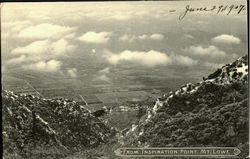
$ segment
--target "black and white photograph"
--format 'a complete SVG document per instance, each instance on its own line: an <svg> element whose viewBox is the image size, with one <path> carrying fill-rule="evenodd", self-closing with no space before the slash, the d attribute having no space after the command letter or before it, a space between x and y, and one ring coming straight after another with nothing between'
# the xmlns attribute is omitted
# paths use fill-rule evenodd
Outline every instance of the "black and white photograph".
<svg viewBox="0 0 250 159"><path fill-rule="evenodd" d="M226 158L249 158L249 140L248 33L248 2L244 0L168 0L162 1L91 1L17 2L4 2L0 4L1 10L1 65L2 149L3 159L139 159Z"/></svg>

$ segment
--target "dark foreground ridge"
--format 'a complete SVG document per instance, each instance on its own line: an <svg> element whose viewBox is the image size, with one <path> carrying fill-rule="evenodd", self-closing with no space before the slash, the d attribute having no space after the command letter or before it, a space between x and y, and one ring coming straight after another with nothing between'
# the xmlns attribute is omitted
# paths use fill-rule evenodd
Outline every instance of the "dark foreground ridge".
<svg viewBox="0 0 250 159"><path fill-rule="evenodd" d="M245 157L248 156L249 147L248 138L248 87L248 56L244 56L232 63L224 66L197 84L186 84L179 89L173 92L171 92L158 99L153 107L149 107L146 114L137 125L133 125L129 131L121 133L120 142L125 147L208 147L238 147L241 151L240 155Z"/></svg>
<svg viewBox="0 0 250 159"><path fill-rule="evenodd" d="M75 102L65 99L46 99L30 95L18 95L6 90L2 91L3 137L3 155L7 158L62 158L73 152L86 148L93 148L107 142L111 136L115 134L115 130L109 126L106 122L100 120Z"/></svg>

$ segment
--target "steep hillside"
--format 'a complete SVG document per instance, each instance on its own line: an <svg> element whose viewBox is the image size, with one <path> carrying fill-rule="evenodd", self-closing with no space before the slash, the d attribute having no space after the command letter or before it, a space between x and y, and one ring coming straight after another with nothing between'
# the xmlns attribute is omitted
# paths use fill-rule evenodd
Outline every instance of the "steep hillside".
<svg viewBox="0 0 250 159"><path fill-rule="evenodd" d="M224 66L205 78L201 82L194 84L190 83L183 85L180 89L168 93L156 100L155 105L139 107L134 108L138 114L132 111L132 107L121 106L108 110L104 109L92 114L87 110L76 102L65 99L46 99L30 95L20 94L14 94L13 92L2 90L3 147L5 159L12 158L111 158L123 158L114 155L114 150L120 147L181 147L204 146L237 147L242 151L241 156L247 156L249 147L248 136L248 56L245 56L230 64ZM111 128L110 123L118 128ZM117 134L116 129L123 130ZM125 121L124 116L130 119ZM132 127L126 128L130 123ZM134 114L126 114L127 111ZM135 119L140 121L132 121Z"/></svg>
<svg viewBox="0 0 250 159"><path fill-rule="evenodd" d="M2 95L3 143L4 157L9 158L61 158L66 156L70 153L77 151L81 149L97 147L101 144L105 143L115 134L115 130L109 126L106 122L99 119L91 114L81 106L76 103L76 102L65 99L45 99L30 95L16 94L9 91L2 91Z"/></svg>
<svg viewBox="0 0 250 159"><path fill-rule="evenodd" d="M176 146L180 147L203 146L225 146L237 147L242 151L241 156L248 156L248 72L248 56L244 56L232 63L226 65L219 69L199 83L194 84L188 83L177 90L169 93L158 99L153 107L148 108L146 115L141 119L139 123L132 126L127 132L121 133L120 142L124 146L145 147L169 147Z"/></svg>

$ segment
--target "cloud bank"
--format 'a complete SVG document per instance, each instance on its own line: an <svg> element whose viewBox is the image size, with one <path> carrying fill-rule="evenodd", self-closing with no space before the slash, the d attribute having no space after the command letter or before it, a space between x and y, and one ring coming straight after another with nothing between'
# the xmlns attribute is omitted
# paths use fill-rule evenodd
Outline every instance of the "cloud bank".
<svg viewBox="0 0 250 159"><path fill-rule="evenodd" d="M164 39L164 35L162 34L148 34L136 35L138 36L134 35L128 35L126 34L122 36L118 39L121 41L130 42L134 42L136 40L162 40Z"/></svg>
<svg viewBox="0 0 250 159"><path fill-rule="evenodd" d="M172 61L172 63L176 65L187 66L192 66L197 65L198 61L191 58L187 56L179 55L175 55L171 54L170 57Z"/></svg>
<svg viewBox="0 0 250 159"><path fill-rule="evenodd" d="M68 41L64 39L61 39L57 41L51 44L52 45L47 47L51 47L51 52L57 55L61 55L69 52L73 52L76 48L77 47L76 45L72 45L68 43Z"/></svg>
<svg viewBox="0 0 250 159"><path fill-rule="evenodd" d="M204 62L203 64L204 66L209 68L216 69L220 68L226 64L220 64L208 62Z"/></svg>
<svg viewBox="0 0 250 159"><path fill-rule="evenodd" d="M223 34L218 36L217 36L213 38L212 39L213 42L221 43L232 44L239 44L241 41L239 38L232 35Z"/></svg>
<svg viewBox="0 0 250 159"><path fill-rule="evenodd" d="M78 39L83 42L88 43L95 43L100 44L107 43L109 41L112 34L111 32L101 32L97 33L97 32L90 31L90 32L85 33L81 36Z"/></svg>
<svg viewBox="0 0 250 159"><path fill-rule="evenodd" d="M17 54L15 55L20 54L43 54L49 51L50 42L48 40L44 40L42 41L36 41L29 44L27 46L19 47L16 48L11 51L12 54Z"/></svg>
<svg viewBox="0 0 250 159"><path fill-rule="evenodd" d="M8 33L10 34L14 34L14 33L16 34L23 29L33 24L30 21L26 20L22 21L18 20L19 21L3 22L1 25L2 32Z"/></svg>
<svg viewBox="0 0 250 159"><path fill-rule="evenodd" d="M190 46L189 48L185 49L185 51L192 55L203 57L207 57L215 59L220 58L222 58L226 56L226 53L225 52L220 50L216 47L212 45L206 48L201 46Z"/></svg>
<svg viewBox="0 0 250 159"><path fill-rule="evenodd" d="M19 47L16 48L11 51L12 54L15 55L25 54L31 56L49 57L53 56L64 55L65 53L74 51L76 48L76 46L74 45L69 44L67 40L63 39L60 39L60 40L53 42L46 40L36 41L29 44L25 46Z"/></svg>
<svg viewBox="0 0 250 159"><path fill-rule="evenodd" d="M126 50L118 54L110 53L107 54L105 58L106 58L108 62L114 65L121 64L119 63L126 62L130 62L136 64L138 64L149 67L152 67L160 65L176 65L189 66L196 65L197 63L197 61L190 58L190 57L179 55L175 55L171 54L169 57L167 54L153 50L147 52L143 52Z"/></svg>
<svg viewBox="0 0 250 159"><path fill-rule="evenodd" d="M35 26L31 26L26 28L19 32L18 36L19 38L36 39L40 39L55 38L60 37L76 29L72 27L71 27L56 25L47 23L43 23Z"/></svg>
<svg viewBox="0 0 250 159"><path fill-rule="evenodd" d="M149 39L156 40L163 40L164 39L164 35L160 34L154 34L150 35Z"/></svg>
<svg viewBox="0 0 250 159"><path fill-rule="evenodd" d="M62 63L60 61L54 60L48 60L50 61L45 62L47 61L40 61L35 63L24 65L23 68L33 70L40 71L49 72L53 73L51 72L56 72L60 70L61 68Z"/></svg>
<svg viewBox="0 0 250 159"><path fill-rule="evenodd" d="M74 45L69 44L67 40L63 39L61 39L54 42L47 40L42 40L33 42L25 46L18 47L12 50L10 54L15 55L10 59L7 62L8 65L14 65L19 64L22 68L26 69L42 71L49 72L53 72L62 71L60 70L61 68L62 62L57 59L59 59L63 57L68 53L73 52L76 48L76 46ZM68 73L71 77L76 77L76 69L72 69L68 71Z"/></svg>
<svg viewBox="0 0 250 159"><path fill-rule="evenodd" d="M18 57L15 57L7 61L7 64L12 64L10 65L15 64L13 65L18 64L24 62L26 60L26 56L24 55L22 55Z"/></svg>

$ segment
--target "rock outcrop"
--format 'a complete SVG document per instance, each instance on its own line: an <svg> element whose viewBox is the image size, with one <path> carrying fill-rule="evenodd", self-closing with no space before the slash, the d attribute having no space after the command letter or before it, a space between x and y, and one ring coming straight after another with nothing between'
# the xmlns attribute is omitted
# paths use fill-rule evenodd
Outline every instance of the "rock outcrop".
<svg viewBox="0 0 250 159"><path fill-rule="evenodd" d="M248 78L248 56L244 56L232 63L224 66L216 71L200 82L195 84L189 83L177 90L169 93L157 99L154 106L149 108L146 114L137 125L133 125L128 131L121 134L120 141L124 146L145 147L170 147L175 146L179 147L206 146L237 147L242 151L241 156L247 156L249 147L248 144Z"/></svg>
<svg viewBox="0 0 250 159"><path fill-rule="evenodd" d="M30 95L20 94L14 94L13 92L4 90L2 91L3 137L3 144L4 156L16 155L25 158L50 158L51 156L55 158L61 158L69 153L73 152L80 149L96 147L108 141L111 136L115 135L115 131L104 121L94 116L83 107L79 105L76 102L65 99L46 99ZM54 152L48 152L48 150L52 151Z"/></svg>

